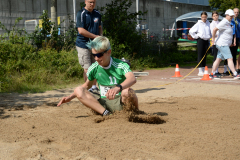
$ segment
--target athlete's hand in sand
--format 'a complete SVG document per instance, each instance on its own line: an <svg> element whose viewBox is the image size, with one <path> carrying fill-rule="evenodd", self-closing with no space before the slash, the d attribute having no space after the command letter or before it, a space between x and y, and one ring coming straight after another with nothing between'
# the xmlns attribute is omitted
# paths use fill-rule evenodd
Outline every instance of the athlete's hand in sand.
<svg viewBox="0 0 240 160"><path fill-rule="evenodd" d="M57 106L59 106L64 103L70 102L72 99L69 97L63 97L60 102L59 102Z"/></svg>
<svg viewBox="0 0 240 160"><path fill-rule="evenodd" d="M119 93L120 92L120 88L119 87L115 87L109 90L108 91L105 96L106 96L107 99L111 100L115 98L115 95Z"/></svg>

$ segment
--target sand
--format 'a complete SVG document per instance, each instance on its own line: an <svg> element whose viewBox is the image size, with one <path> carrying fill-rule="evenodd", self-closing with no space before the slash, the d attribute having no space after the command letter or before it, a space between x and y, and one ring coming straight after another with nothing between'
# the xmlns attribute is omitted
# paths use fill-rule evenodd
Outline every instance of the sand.
<svg viewBox="0 0 240 160"><path fill-rule="evenodd" d="M177 81L174 79L162 79L164 76L159 76L159 79L149 77L143 78L139 77L137 82L133 87L139 98L139 108L147 114L141 114L134 118L134 116L130 117L127 113L121 112L116 115L112 115L103 120L101 116L97 115L93 115L91 111L76 100L70 102L59 107L56 106L62 96L69 95L73 90L73 88L49 91L44 93L30 94L0 94L0 160L20 160L24 159L31 160L58 160L62 159L83 160L116 160L121 159L148 160L201 160L205 159L224 160L240 159L240 120L239 111L240 106L239 93L240 89L238 81L230 82L226 84L217 83L218 81L204 82L195 79L186 80L176 83L164 86L165 83ZM147 116L154 116L162 120L157 124L151 124ZM164 71L157 71L160 73Z"/></svg>

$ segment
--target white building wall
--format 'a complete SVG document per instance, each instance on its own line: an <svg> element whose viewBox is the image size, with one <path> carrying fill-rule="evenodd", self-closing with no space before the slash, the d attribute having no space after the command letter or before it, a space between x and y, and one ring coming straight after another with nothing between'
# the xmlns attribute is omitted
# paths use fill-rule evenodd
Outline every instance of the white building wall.
<svg viewBox="0 0 240 160"><path fill-rule="evenodd" d="M141 11L148 11L148 13L142 18L146 19L140 22L142 25L146 24L150 32L157 33L162 33L163 29L172 25L175 20L175 18L181 15L189 12L205 10L203 11L210 11L210 6L197 5L182 3L172 2L161 0L140 0L139 9ZM9 29L14 24L16 17L20 17L24 18L19 23L18 27L23 28L25 20L38 19L41 14L43 10L48 10L49 15L50 17L50 6L51 8L50 0L0 0L0 21ZM57 0L57 16L62 16L61 18L67 19L68 14L73 17L73 0ZM111 0L97 0L96 5L100 7L106 4L111 2ZM80 11L80 2L84 2L84 0L76 0L76 12ZM130 9L130 12L136 12L136 5L135 0L133 0L133 4ZM190 2L195 0L186 0ZM0 28L0 34L3 33ZM178 9L175 8L178 7Z"/></svg>

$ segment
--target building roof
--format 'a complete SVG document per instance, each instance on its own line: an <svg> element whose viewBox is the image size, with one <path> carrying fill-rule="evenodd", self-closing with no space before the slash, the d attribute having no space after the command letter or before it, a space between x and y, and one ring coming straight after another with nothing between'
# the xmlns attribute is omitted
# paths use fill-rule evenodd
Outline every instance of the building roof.
<svg viewBox="0 0 240 160"><path fill-rule="evenodd" d="M209 6L209 0L165 0L163 1L174 2L180 3L193 4L198 5Z"/></svg>
<svg viewBox="0 0 240 160"><path fill-rule="evenodd" d="M193 22L197 22L201 17L201 13L204 11L198 11L194 12L190 12L180 16L176 18L176 22L179 21L184 21ZM208 16L208 20L211 21L212 21L212 12L207 12ZM219 20L222 20L223 18L223 17L219 15Z"/></svg>
<svg viewBox="0 0 240 160"><path fill-rule="evenodd" d="M198 22L196 21L200 20L201 16L201 13L204 11L198 11L194 12L190 12L182 15L176 18L175 22L173 24L172 29L174 29L176 26L176 22L179 21L195 22ZM207 12L209 22L210 21L212 21L212 12ZM223 18L223 17L219 15L219 20L222 20ZM171 38L173 34L173 30L171 32ZM176 33L175 31L175 35L176 37Z"/></svg>

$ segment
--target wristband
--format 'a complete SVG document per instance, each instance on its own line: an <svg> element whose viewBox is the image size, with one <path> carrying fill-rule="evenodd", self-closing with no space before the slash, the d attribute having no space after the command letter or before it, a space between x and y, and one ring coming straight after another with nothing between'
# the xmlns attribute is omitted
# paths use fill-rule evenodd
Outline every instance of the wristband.
<svg viewBox="0 0 240 160"><path fill-rule="evenodd" d="M122 86L119 84L118 84L115 86L120 88L120 93L122 90Z"/></svg>

